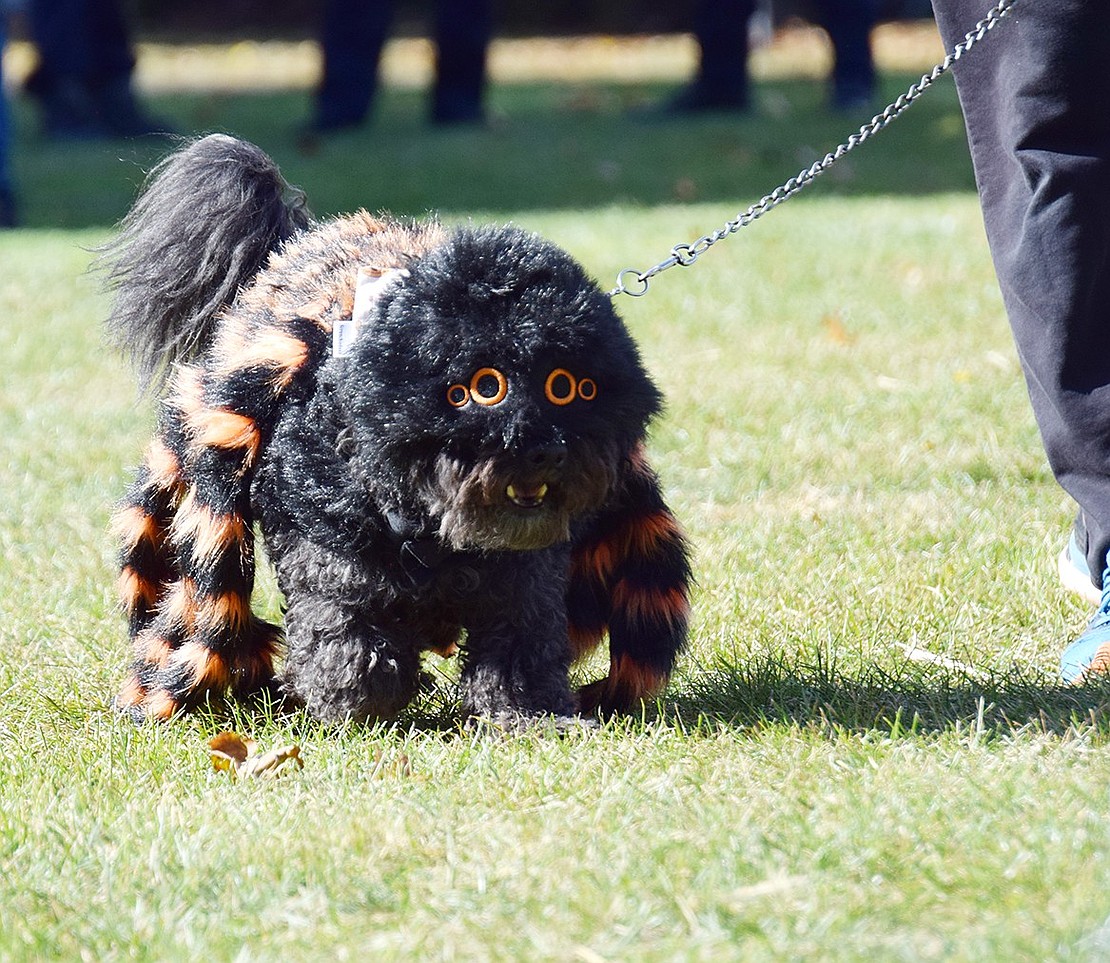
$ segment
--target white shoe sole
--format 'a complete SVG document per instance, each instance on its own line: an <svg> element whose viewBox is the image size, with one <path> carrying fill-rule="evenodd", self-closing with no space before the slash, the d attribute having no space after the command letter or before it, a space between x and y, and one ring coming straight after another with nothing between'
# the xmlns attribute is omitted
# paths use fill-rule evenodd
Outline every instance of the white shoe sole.
<svg viewBox="0 0 1110 963"><path fill-rule="evenodd" d="M1058 571L1061 582L1065 589L1077 595L1094 606L1098 606L1101 602L1101 593L1082 572L1078 571L1071 563L1068 547L1066 545L1058 557Z"/></svg>

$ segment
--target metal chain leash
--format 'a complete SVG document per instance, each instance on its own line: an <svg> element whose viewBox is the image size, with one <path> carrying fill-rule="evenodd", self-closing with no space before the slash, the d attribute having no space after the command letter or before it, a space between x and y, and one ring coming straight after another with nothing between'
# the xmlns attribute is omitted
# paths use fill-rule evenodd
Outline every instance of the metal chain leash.
<svg viewBox="0 0 1110 963"><path fill-rule="evenodd" d="M887 126L907 109L912 103L1009 13L1017 0L999 0L953 50L927 74L834 150L774 190L717 230L690 243L675 245L666 259L643 271L628 267L618 273L616 287L608 293L611 298L624 293L638 298L647 293L650 279L674 266L689 267L713 245L750 224L801 190L848 153Z"/></svg>

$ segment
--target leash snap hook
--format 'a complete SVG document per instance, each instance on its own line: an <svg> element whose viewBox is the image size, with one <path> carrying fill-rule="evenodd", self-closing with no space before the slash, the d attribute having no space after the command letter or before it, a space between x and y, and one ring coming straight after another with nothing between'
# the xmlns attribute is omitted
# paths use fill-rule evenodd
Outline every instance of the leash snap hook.
<svg viewBox="0 0 1110 963"><path fill-rule="evenodd" d="M692 265L697 259L699 254L691 249L691 245L687 244L677 244L672 248L671 253L678 265L685 267Z"/></svg>

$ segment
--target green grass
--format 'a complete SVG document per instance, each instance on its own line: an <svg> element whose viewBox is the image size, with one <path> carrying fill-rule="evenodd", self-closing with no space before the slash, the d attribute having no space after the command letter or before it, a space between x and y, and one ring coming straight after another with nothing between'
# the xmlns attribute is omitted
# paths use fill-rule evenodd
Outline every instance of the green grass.
<svg viewBox="0 0 1110 963"><path fill-rule="evenodd" d="M670 404L652 437L652 455L696 548L698 581L691 651L661 704L592 732L493 737L460 730L448 682L395 725L332 729L242 706L202 713L170 726L133 729L107 708L128 656L114 602L107 516L149 431L151 404L136 402L129 372L102 347L98 324L106 303L83 269L156 150L37 144L21 111L20 177L30 229L0 236L0 457L0 959L406 959L551 960L890 959L1099 959L1110 945L1107 686L1063 690L1053 676L1060 645L1084 622L1084 609L1055 585L1053 559L1073 510L1047 471L991 271L952 90L942 86L827 181L712 251L696 267L660 276L648 297L619 304ZM430 132L418 123L416 94L391 95L377 126L303 156L291 134L303 95L165 97L155 105L184 126L231 127L271 148L324 212L361 205L515 221L563 243L606 283L621 267L646 265L725 220L841 139L851 123L821 113L818 85L784 79L760 91L789 116L644 125L622 113L657 88L532 86L496 91L504 122L492 132ZM229 725L270 746L298 742L306 768L274 782L238 784L210 769L205 740ZM947 667L908 659L907 644L952 661ZM257 604L276 614L274 584L264 578ZM676 203L676 183L694 184L696 203Z"/></svg>

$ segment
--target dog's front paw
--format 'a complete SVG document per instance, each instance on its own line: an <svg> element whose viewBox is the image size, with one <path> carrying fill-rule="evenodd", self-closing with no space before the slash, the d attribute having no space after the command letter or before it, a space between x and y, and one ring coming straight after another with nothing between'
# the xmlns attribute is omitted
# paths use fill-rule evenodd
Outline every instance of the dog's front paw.
<svg viewBox="0 0 1110 963"><path fill-rule="evenodd" d="M395 644L347 618L333 606L304 604L290 606L287 616L289 647L281 681L283 694L319 721L326 723L369 722L394 718L414 697L419 687L419 658L415 649Z"/></svg>

